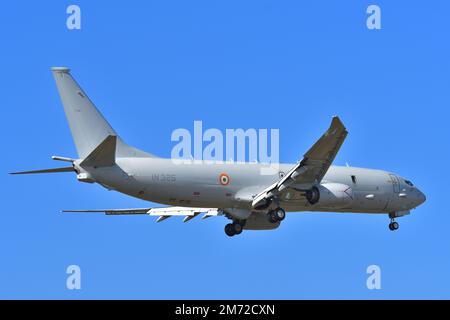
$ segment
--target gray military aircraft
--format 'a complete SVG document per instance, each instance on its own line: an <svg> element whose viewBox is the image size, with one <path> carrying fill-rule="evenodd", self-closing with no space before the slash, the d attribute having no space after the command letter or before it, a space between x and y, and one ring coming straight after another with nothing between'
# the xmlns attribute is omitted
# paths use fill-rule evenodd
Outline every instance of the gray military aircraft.
<svg viewBox="0 0 450 320"><path fill-rule="evenodd" d="M78 159L54 156L53 159L72 163L67 167L12 173L21 174L75 172L80 182L98 183L106 188L145 200L171 206L158 208L111 209L97 210L63 210L63 212L98 212L110 215L145 214L158 216L157 223L172 216L184 216L185 223L203 212L205 217L224 216L232 221L225 226L225 232L229 237L239 234L244 230L263 230L276 229L285 218L287 212L313 211L386 214L390 217L389 230L396 230L400 227L395 218L409 214L410 210L422 204L426 199L424 194L411 182L394 173L378 170L350 167L330 166L347 135L347 131L338 117L333 117L330 127L322 136L304 155L303 159L296 164L279 164L277 172L270 174L261 174L261 163L208 163L196 161L189 163L176 163L171 159L164 159L142 151L126 144L103 117L71 75L67 67L54 67L52 69L78 154Z"/></svg>

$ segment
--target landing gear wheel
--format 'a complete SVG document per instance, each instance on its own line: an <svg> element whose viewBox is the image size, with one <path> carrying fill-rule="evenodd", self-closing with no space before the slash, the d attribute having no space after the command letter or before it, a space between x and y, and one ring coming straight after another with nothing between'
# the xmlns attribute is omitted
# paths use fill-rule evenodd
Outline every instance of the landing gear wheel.
<svg viewBox="0 0 450 320"><path fill-rule="evenodd" d="M227 236L231 237L235 235L236 234L234 229L233 224L227 224L224 229Z"/></svg>
<svg viewBox="0 0 450 320"><path fill-rule="evenodd" d="M268 213L268 216L269 222L274 223L280 222L284 220L286 215L285 211L281 208L276 208L278 209L273 210Z"/></svg>
<svg viewBox="0 0 450 320"><path fill-rule="evenodd" d="M281 208L279 208L274 211L275 213L275 215L277 219L277 221L281 221L280 222L284 220L286 216L285 210Z"/></svg>
<svg viewBox="0 0 450 320"><path fill-rule="evenodd" d="M239 223L233 223L232 226L233 231L235 235L237 235L241 234L243 230L243 226Z"/></svg>
<svg viewBox="0 0 450 320"><path fill-rule="evenodd" d="M225 233L230 237L241 234L243 230L243 225L237 222L232 222L234 223L230 223L225 226Z"/></svg>
<svg viewBox="0 0 450 320"><path fill-rule="evenodd" d="M270 223L274 223L273 224L278 222L277 216L275 211L270 211L268 214L268 219Z"/></svg>
<svg viewBox="0 0 450 320"><path fill-rule="evenodd" d="M399 229L399 225L398 223L394 221L393 223L392 221L389 225L389 229L392 231L396 231L395 230Z"/></svg>

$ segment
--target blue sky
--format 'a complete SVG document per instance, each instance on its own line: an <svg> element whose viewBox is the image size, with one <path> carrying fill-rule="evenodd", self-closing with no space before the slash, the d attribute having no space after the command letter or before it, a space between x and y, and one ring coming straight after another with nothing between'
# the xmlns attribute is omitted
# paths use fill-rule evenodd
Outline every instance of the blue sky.
<svg viewBox="0 0 450 320"><path fill-rule="evenodd" d="M183 298L262 298L266 299L337 298L450 298L450 217L447 201L450 82L449 1L416 2L402 1L257 1L76 1L4 2L0 14L2 53L0 83L3 109L1 179L2 204L0 230L0 298ZM426 193L428 201L409 216L399 219L400 231L389 232L387 216L325 213L291 213L276 232L247 232L230 239L223 234L224 218L191 221L188 225L175 218L156 224L150 216L110 217L99 215L63 215L58 212L65 208L128 208L154 205L91 185L78 183L72 174L11 177L6 172L56 166L50 155L77 156L49 67L66 64L114 128L128 143L161 156L171 156L171 132L177 128L192 128L194 120L202 120L205 128L280 128L280 161L296 162L325 129L333 115L339 115L350 132L334 163L390 170L410 179ZM66 267L74 263L82 267L82 290L66 290ZM81 6L82 30L67 30L65 9L72 3ZM382 11L382 30L366 29L367 5L378 4ZM366 289L366 268L375 263L382 270L381 290Z"/></svg>

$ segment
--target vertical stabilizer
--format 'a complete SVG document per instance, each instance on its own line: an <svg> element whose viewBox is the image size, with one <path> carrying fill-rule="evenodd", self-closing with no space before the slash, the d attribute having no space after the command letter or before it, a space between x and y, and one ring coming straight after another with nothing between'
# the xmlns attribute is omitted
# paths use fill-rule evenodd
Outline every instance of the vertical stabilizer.
<svg viewBox="0 0 450 320"><path fill-rule="evenodd" d="M129 146L124 143L105 119L75 80L70 73L70 69L66 67L53 67L52 70L69 125L78 154L80 158L85 158L101 143L109 136L117 136L117 156L122 157L132 156L139 157L153 157L151 155Z"/></svg>

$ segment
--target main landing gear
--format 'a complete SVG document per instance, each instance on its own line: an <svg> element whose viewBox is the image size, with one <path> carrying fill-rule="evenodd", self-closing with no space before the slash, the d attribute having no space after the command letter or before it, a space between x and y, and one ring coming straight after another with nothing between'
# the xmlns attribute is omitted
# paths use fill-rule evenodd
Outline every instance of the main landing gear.
<svg viewBox="0 0 450 320"><path fill-rule="evenodd" d="M235 236L233 235L238 235L241 233L242 233L243 228L243 224L237 221L235 221L235 222L227 224L225 227L225 233L230 237Z"/></svg>
<svg viewBox="0 0 450 320"><path fill-rule="evenodd" d="M398 229L399 227L399 223L394 220L396 219L392 218L391 217L391 222L389 224L389 229L392 231L394 231Z"/></svg>
<svg viewBox="0 0 450 320"><path fill-rule="evenodd" d="M226 225L224 230L227 236L232 237L241 233L242 233L244 225L245 225L245 220L236 220L232 222L234 223L230 223ZM286 214L285 210L281 208L277 208L277 209L269 211L267 215L268 221L273 224L278 223L284 220L286 216Z"/></svg>
<svg viewBox="0 0 450 320"><path fill-rule="evenodd" d="M286 216L285 210L282 209L282 208L278 208L274 210L273 210L268 213L268 218L271 223L275 223L280 222L284 220Z"/></svg>

